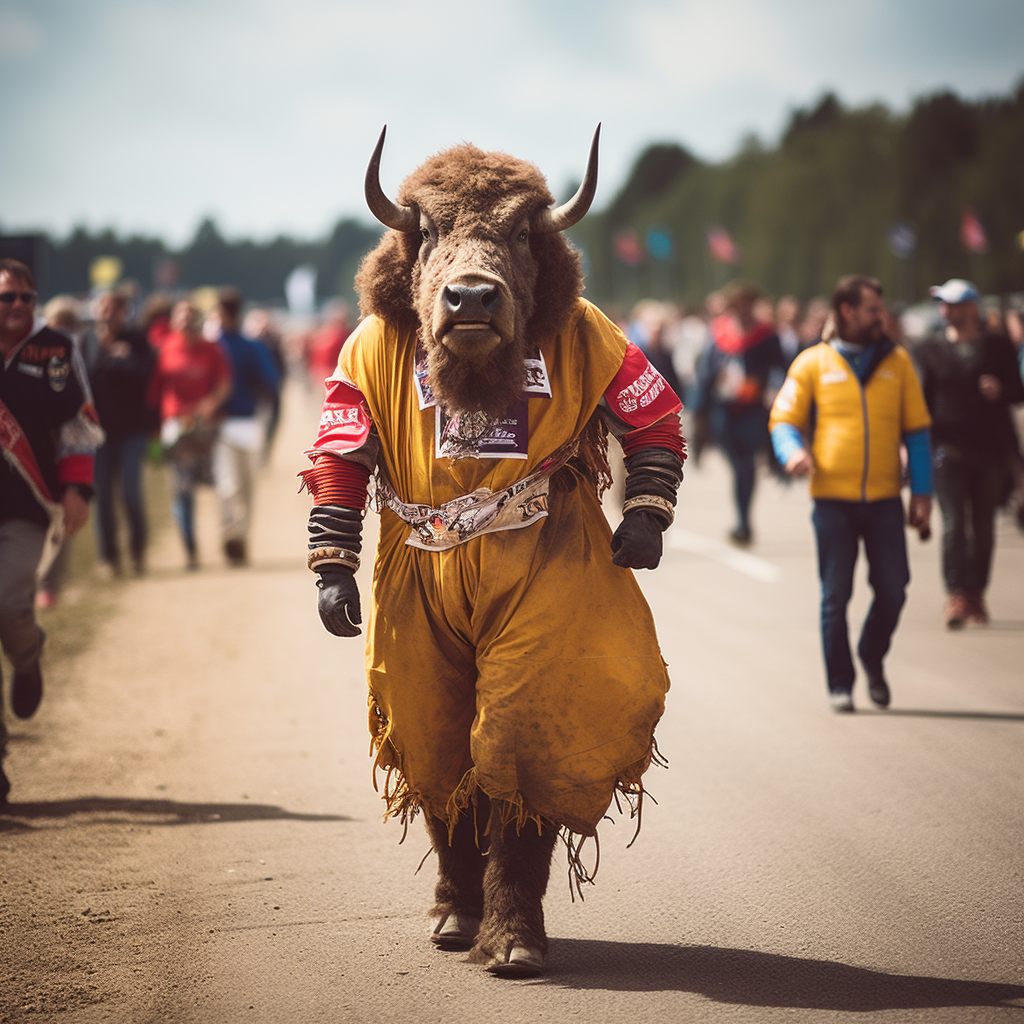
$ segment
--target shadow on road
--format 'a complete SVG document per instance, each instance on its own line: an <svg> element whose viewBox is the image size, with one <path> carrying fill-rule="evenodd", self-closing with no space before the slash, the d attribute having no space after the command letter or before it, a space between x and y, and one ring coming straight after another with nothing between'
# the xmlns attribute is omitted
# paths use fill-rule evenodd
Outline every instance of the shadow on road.
<svg viewBox="0 0 1024 1024"><path fill-rule="evenodd" d="M354 820L343 816L330 814L307 814L292 812L278 806L247 803L186 803L170 800L95 797L91 796L57 801L0 804L0 832L36 828L38 823L53 819L62 819L62 824L86 825L130 823L142 823L154 825L175 825L280 820L312 822L340 822Z"/></svg>
<svg viewBox="0 0 1024 1024"><path fill-rule="evenodd" d="M832 962L738 949L645 943L619 943L596 940L563 939L551 943L548 981L572 989L623 991L690 991L722 1004L848 1012L874 1012L930 1008L1024 1006L1024 986L929 977L895 975Z"/></svg>
<svg viewBox="0 0 1024 1024"><path fill-rule="evenodd" d="M885 710L878 710L866 709L863 713L872 714L878 717L911 717L999 721L1024 722L1024 713L1012 713L958 710L918 709L889 708Z"/></svg>

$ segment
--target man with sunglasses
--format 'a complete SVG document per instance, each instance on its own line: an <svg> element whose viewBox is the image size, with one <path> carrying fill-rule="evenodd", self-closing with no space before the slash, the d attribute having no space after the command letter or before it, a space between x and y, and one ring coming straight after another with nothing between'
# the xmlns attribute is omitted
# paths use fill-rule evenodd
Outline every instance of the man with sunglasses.
<svg viewBox="0 0 1024 1024"><path fill-rule="evenodd" d="M36 289L31 269L15 259L0 259L0 492L0 645L12 666L11 707L19 718L30 718L43 697L40 661L45 635L35 619L34 604L37 570L55 554L62 538L73 534L86 522L92 490L94 454L104 437L95 416L83 363L71 340L35 317ZM6 730L0 713L0 803L5 802L11 786L1 767L6 745Z"/></svg>

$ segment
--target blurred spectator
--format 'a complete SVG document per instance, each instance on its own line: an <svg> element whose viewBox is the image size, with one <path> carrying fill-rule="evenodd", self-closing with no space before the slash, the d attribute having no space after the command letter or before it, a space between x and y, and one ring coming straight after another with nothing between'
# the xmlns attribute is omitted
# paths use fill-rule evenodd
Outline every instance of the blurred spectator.
<svg viewBox="0 0 1024 1024"><path fill-rule="evenodd" d="M96 505L95 523L100 566L108 575L119 576L122 571L115 493L119 490L128 528L128 544L133 571L138 575L144 572L148 532L142 476L142 466L150 439L158 427L157 409L148 402L149 383L156 364L156 356L143 329L128 325L129 297L119 290L105 292L95 299L95 320L83 339L82 348L98 414L107 438L97 453L95 473Z"/></svg>
<svg viewBox="0 0 1024 1024"><path fill-rule="evenodd" d="M822 297L816 297L811 299L806 308L798 329L801 349L807 348L818 343L822 338L822 332L831 308L828 300Z"/></svg>
<svg viewBox="0 0 1024 1024"><path fill-rule="evenodd" d="M242 333L265 347L278 376L279 385L273 396L261 396L258 402L258 416L263 424L264 439L262 457L264 464L268 461L280 419L283 384L287 371L283 335L277 330L269 310L257 308L247 313L242 326Z"/></svg>
<svg viewBox="0 0 1024 1024"><path fill-rule="evenodd" d="M755 305L761 296L760 289L747 282L733 282L725 291L726 310L711 322L711 339L699 361L696 404L698 411L707 412L711 437L726 455L732 469L736 524L727 536L734 543L743 547L752 543L750 512L756 477L756 460L759 452L768 452L769 442L766 390L774 374L782 370L783 360L779 340L772 324L757 320L754 314Z"/></svg>
<svg viewBox="0 0 1024 1024"><path fill-rule="evenodd" d="M219 344L207 341L201 336L202 314L190 300L184 298L172 307L169 332L160 347L157 365L150 387L150 401L159 408L161 441L172 478L172 511L186 551L188 569L195 569L199 566L195 523L195 489L202 484L212 484L211 458L220 409L231 391L231 367Z"/></svg>
<svg viewBox="0 0 1024 1024"><path fill-rule="evenodd" d="M0 646L14 669L10 695L11 708L20 719L33 716L43 696L43 683L40 660L46 638L35 617L34 604L38 574L46 569L63 537L72 535L86 523L92 490L93 456L103 437L91 405L88 382L73 342L35 317L36 285L30 269L15 259L1 259L0 268L0 445L4 457L0 459ZM6 753L6 726L0 709L0 803L5 803L11 786L1 764Z"/></svg>
<svg viewBox="0 0 1024 1024"><path fill-rule="evenodd" d="M248 559L248 535L251 523L258 455L264 446L265 434L263 425L257 416L257 406L261 397L271 400L278 398L279 376L266 346L242 335L239 330L243 297L237 288L224 288L219 292L215 315L219 323L219 343L231 366L231 392L221 411L223 416L213 455L214 481L221 507L222 540L227 561L231 566L244 566Z"/></svg>
<svg viewBox="0 0 1024 1024"><path fill-rule="evenodd" d="M314 392L320 401L324 381L334 373L342 347L350 332L348 307L345 303L335 302L326 307L324 322L310 340L306 358L310 382Z"/></svg>
<svg viewBox="0 0 1024 1024"><path fill-rule="evenodd" d="M960 278L930 289L946 325L940 336L919 344L916 353L924 392L933 420L935 486L943 521L942 570L948 597L945 613L947 627L957 629L969 622L985 624L989 618L985 600L994 549L996 509L1009 497L1020 455L1010 407L1024 401L1024 389L1013 345L1004 334L991 332L979 309L979 293L973 284Z"/></svg>
<svg viewBox="0 0 1024 1024"><path fill-rule="evenodd" d="M69 295L57 295L48 301L43 311L47 326L66 335L78 345L83 328L77 300ZM60 547L49 568L40 582L35 599L36 607L42 609L48 608L56 604L59 599L67 572L73 540L69 536Z"/></svg>
<svg viewBox="0 0 1024 1024"><path fill-rule="evenodd" d="M682 390L677 393L684 403L684 407L692 403L695 385L698 359L710 337L707 323L699 314L681 309L678 317L673 326L675 341L672 347L672 360L678 382Z"/></svg>
<svg viewBox="0 0 1024 1024"><path fill-rule="evenodd" d="M170 296L164 293L157 292L151 295L146 301L143 307L141 318L142 327L146 334L150 344L156 349L160 349L167 337L171 332L170 317L173 301Z"/></svg>
<svg viewBox="0 0 1024 1024"><path fill-rule="evenodd" d="M797 324L799 313L799 302L793 295L787 295L780 298L776 303L774 313L776 332L779 337L780 345L786 369L801 349L801 340L797 328Z"/></svg>

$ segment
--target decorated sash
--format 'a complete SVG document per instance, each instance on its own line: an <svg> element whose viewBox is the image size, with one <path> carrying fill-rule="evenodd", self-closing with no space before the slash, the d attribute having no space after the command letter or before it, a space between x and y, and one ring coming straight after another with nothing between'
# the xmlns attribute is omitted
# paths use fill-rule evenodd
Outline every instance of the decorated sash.
<svg viewBox="0 0 1024 1024"><path fill-rule="evenodd" d="M44 480L38 462L26 436L19 423L2 400L0 400L0 449L4 458L23 479L40 505L46 512L50 521L40 562L37 568L37 578L42 579L52 564L64 540L64 511L62 505L54 501Z"/></svg>
<svg viewBox="0 0 1024 1024"><path fill-rule="evenodd" d="M384 504L412 528L405 544L424 550L447 550L483 534L526 527L548 515L548 498L550 477L573 457L578 448L578 439L573 439L544 460L537 470L497 493L484 486L434 507L423 504L409 504L401 501L383 471L383 466L379 467L376 497L377 512Z"/></svg>

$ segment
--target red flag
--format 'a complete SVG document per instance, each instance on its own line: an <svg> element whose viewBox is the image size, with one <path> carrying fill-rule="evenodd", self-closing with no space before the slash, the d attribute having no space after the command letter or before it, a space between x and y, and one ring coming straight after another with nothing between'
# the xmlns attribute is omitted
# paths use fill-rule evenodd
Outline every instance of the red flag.
<svg viewBox="0 0 1024 1024"><path fill-rule="evenodd" d="M726 230L718 225L708 229L707 235L708 247L711 258L719 262L730 264L736 264L740 262L740 250Z"/></svg>
<svg viewBox="0 0 1024 1024"><path fill-rule="evenodd" d="M987 252L987 238L984 229L973 210L967 208L962 215L960 235L962 243L969 252L983 254Z"/></svg>
<svg viewBox="0 0 1024 1024"><path fill-rule="evenodd" d="M637 266L643 261L644 255L643 247L636 232L631 230L625 230L618 233L614 239L614 249L619 260L629 266Z"/></svg>

